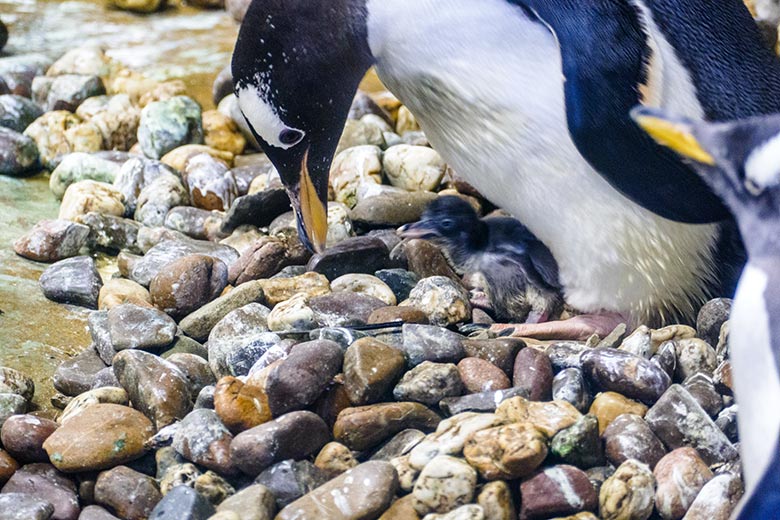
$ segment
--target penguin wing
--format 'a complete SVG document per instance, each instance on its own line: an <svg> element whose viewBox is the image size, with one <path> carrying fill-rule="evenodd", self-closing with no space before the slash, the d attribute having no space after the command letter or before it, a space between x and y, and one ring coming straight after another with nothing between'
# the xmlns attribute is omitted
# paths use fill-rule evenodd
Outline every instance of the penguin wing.
<svg viewBox="0 0 780 520"><path fill-rule="evenodd" d="M685 165L673 152L658 145L631 120L628 112L641 101L639 88L647 78L647 65L651 52L636 9L625 0L601 0L586 2L579 0L508 0L535 14L556 36L560 47L564 78L564 90L569 132L582 157L614 187L634 202L663 217L682 222L703 223L724 220L729 214L726 208L689 166Z"/></svg>

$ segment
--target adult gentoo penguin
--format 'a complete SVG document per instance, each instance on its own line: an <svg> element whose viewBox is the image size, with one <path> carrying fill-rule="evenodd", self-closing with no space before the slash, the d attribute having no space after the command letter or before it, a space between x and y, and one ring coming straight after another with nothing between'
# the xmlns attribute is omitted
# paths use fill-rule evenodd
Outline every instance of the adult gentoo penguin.
<svg viewBox="0 0 780 520"><path fill-rule="evenodd" d="M661 111L644 108L634 112L635 119L656 139L689 159L703 178L723 199L736 217L748 254L748 261L739 282L730 319L730 352L738 411L738 421L746 494L736 518L744 520L780 519L780 235L780 115L751 118L732 123L707 123L665 116Z"/></svg>
<svg viewBox="0 0 780 520"><path fill-rule="evenodd" d="M357 84L372 64L387 87L413 111L431 143L452 167L493 202L515 216L549 247L559 265L560 280L568 304L585 312L614 313L647 323L675 316L690 316L726 275L718 270L730 264L717 258L728 212L703 182L671 152L658 146L634 125L627 113L638 103L663 107L685 115L721 119L780 110L780 67L740 0L689 2L666 0L254 0L247 13L233 54L233 76L241 110L290 192L304 238L315 250L324 244L328 169ZM575 335L610 331L613 323L584 320L568 331ZM533 326L521 326L517 334L534 334Z"/></svg>

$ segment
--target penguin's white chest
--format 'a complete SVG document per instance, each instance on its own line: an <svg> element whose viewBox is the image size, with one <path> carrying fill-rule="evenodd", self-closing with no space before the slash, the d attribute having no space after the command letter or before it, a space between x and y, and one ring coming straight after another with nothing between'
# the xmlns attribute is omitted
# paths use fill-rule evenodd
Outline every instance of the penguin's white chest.
<svg viewBox="0 0 780 520"><path fill-rule="evenodd" d="M771 346L770 324L765 297L768 281L766 273L754 264L748 263L740 279L731 314L730 346L734 385L738 408L739 434L747 496L759 481L774 453L780 433L780 380Z"/></svg>
<svg viewBox="0 0 780 520"><path fill-rule="evenodd" d="M369 0L369 39L381 79L415 114L430 141L457 173L480 190L488 199L515 215L550 248L558 263L567 301L584 311L608 310L631 313L642 320L660 307L691 311L690 302L702 297L701 287L711 274L711 252L716 231L714 226L681 225L658 217L622 196L588 165L577 150L568 133L559 48L548 28L526 17L525 12L503 0L394 0Z"/></svg>

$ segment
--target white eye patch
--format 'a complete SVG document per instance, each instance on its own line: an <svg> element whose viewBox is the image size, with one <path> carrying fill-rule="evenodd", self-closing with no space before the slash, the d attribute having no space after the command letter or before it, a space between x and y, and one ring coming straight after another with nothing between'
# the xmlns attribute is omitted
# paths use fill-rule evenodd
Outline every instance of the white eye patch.
<svg viewBox="0 0 780 520"><path fill-rule="evenodd" d="M287 126L279 117L274 107L264 100L257 88L251 85L247 85L237 90L239 107L253 129L264 141L273 146L284 149L288 149L299 143L305 136L305 131Z"/></svg>
<svg viewBox="0 0 780 520"><path fill-rule="evenodd" d="M746 187L751 193L756 194L762 190L780 184L780 133L752 151L745 163L744 169Z"/></svg>

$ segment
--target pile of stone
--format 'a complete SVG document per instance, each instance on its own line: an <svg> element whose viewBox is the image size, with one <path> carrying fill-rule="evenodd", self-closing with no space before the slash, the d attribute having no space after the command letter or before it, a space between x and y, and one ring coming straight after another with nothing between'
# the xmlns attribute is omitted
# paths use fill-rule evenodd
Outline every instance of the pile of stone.
<svg viewBox="0 0 780 520"><path fill-rule="evenodd" d="M13 245L19 256L50 264L39 280L45 295L55 301L94 309L88 320L92 343L58 369L54 377L56 422L27 413L33 382L13 369L0 367L0 519L377 519L727 519L742 492L728 346L729 300L715 300L702 307L695 327L677 325L655 330L643 327L582 341L536 341L497 336L478 324L491 322L488 313L472 307L461 279L434 245L422 240L401 241L393 229L418 219L425 205L441 193L461 195L483 212L491 208L472 188L458 180L429 146L409 111L386 93L357 95L331 171L328 250L313 256L301 245L287 198L276 173L262 153L247 153L253 140L241 128L224 73L215 87L219 109L205 112L174 82L160 84L115 67L98 49L78 49L50 65L36 57L0 58L0 76L15 94L0 96L0 154L4 174L20 175L38 163L51 171L51 191L62 200L59 218L40 222ZM117 255L115 276L100 275L94 255ZM23 165L19 159L28 148L34 161Z"/></svg>

